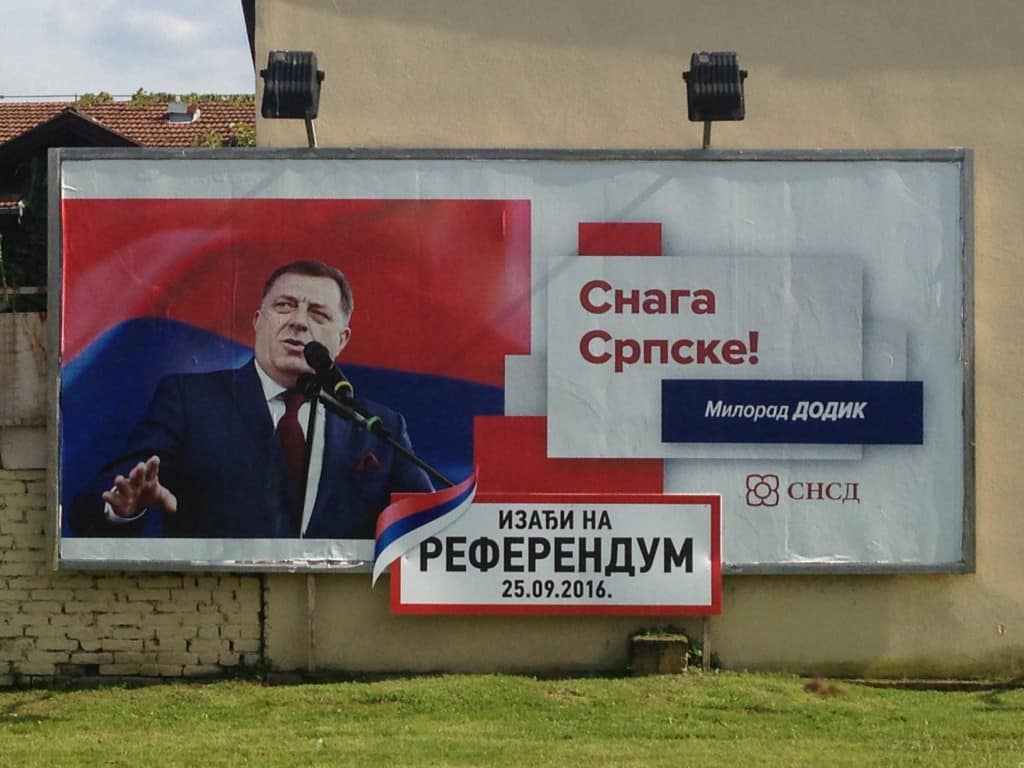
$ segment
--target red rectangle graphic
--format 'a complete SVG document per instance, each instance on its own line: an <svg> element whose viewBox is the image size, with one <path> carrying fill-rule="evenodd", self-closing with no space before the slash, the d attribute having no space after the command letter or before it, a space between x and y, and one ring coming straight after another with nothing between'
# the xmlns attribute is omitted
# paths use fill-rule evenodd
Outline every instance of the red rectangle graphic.
<svg viewBox="0 0 1024 768"><path fill-rule="evenodd" d="M578 226L578 253L582 256L662 256L662 225L658 222L580 222Z"/></svg>

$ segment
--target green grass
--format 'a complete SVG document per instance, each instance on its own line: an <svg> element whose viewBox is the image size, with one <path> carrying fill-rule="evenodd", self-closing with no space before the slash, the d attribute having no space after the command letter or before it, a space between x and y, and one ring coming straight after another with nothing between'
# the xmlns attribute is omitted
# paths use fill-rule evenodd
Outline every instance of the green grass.
<svg viewBox="0 0 1024 768"><path fill-rule="evenodd" d="M785 676L727 673L627 679L590 678L547 680L508 676L445 676L270 688L246 681L70 691L26 690L0 692L0 766L219 766L223 765L294 766L621 766L968 766L1024 766L1024 689L965 693L883 690L843 682L835 696L805 691L806 680Z"/></svg>

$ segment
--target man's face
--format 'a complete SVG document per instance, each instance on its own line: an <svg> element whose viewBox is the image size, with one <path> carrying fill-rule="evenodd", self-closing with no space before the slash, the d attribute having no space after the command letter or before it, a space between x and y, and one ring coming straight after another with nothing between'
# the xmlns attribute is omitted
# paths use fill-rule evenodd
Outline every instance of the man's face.
<svg viewBox="0 0 1024 768"><path fill-rule="evenodd" d="M300 375L311 371L303 356L304 346L311 341L317 341L325 346L332 358L336 358L349 340L348 320L341 308L341 290L332 278L285 273L275 281L254 317L255 339L254 351L257 362L273 380L285 387L293 387Z"/></svg>

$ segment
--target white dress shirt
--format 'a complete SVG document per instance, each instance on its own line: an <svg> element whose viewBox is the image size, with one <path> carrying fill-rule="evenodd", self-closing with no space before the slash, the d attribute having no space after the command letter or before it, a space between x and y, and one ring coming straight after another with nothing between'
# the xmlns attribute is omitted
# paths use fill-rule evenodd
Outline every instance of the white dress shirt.
<svg viewBox="0 0 1024 768"><path fill-rule="evenodd" d="M316 424L314 432L306 481L306 492L300 536L305 535L315 503L322 471L324 448L324 438L326 413L323 404L317 401ZM256 370L260 380L275 430L286 408L283 396L287 389L277 383L266 374L257 361ZM304 435L308 439L308 422L311 403L307 402L300 406L297 417Z"/></svg>

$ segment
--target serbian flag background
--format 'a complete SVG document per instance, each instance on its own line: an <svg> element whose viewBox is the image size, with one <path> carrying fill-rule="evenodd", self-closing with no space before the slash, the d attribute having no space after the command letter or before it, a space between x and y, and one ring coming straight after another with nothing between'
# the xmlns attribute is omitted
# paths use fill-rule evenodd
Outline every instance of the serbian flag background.
<svg viewBox="0 0 1024 768"><path fill-rule="evenodd" d="M252 355L253 321L267 276L280 265L302 259L317 259L341 269L351 281L355 299L351 339L339 362L360 397L380 402L404 414L416 453L457 482L472 473L472 417L504 413L504 356L530 352L530 202L519 200L244 199L67 199L63 201L61 440L62 498L65 505L95 473L124 447L126 436L144 412L160 378L169 373L200 372L242 366ZM155 516L148 533L160 535L160 522Z"/></svg>

